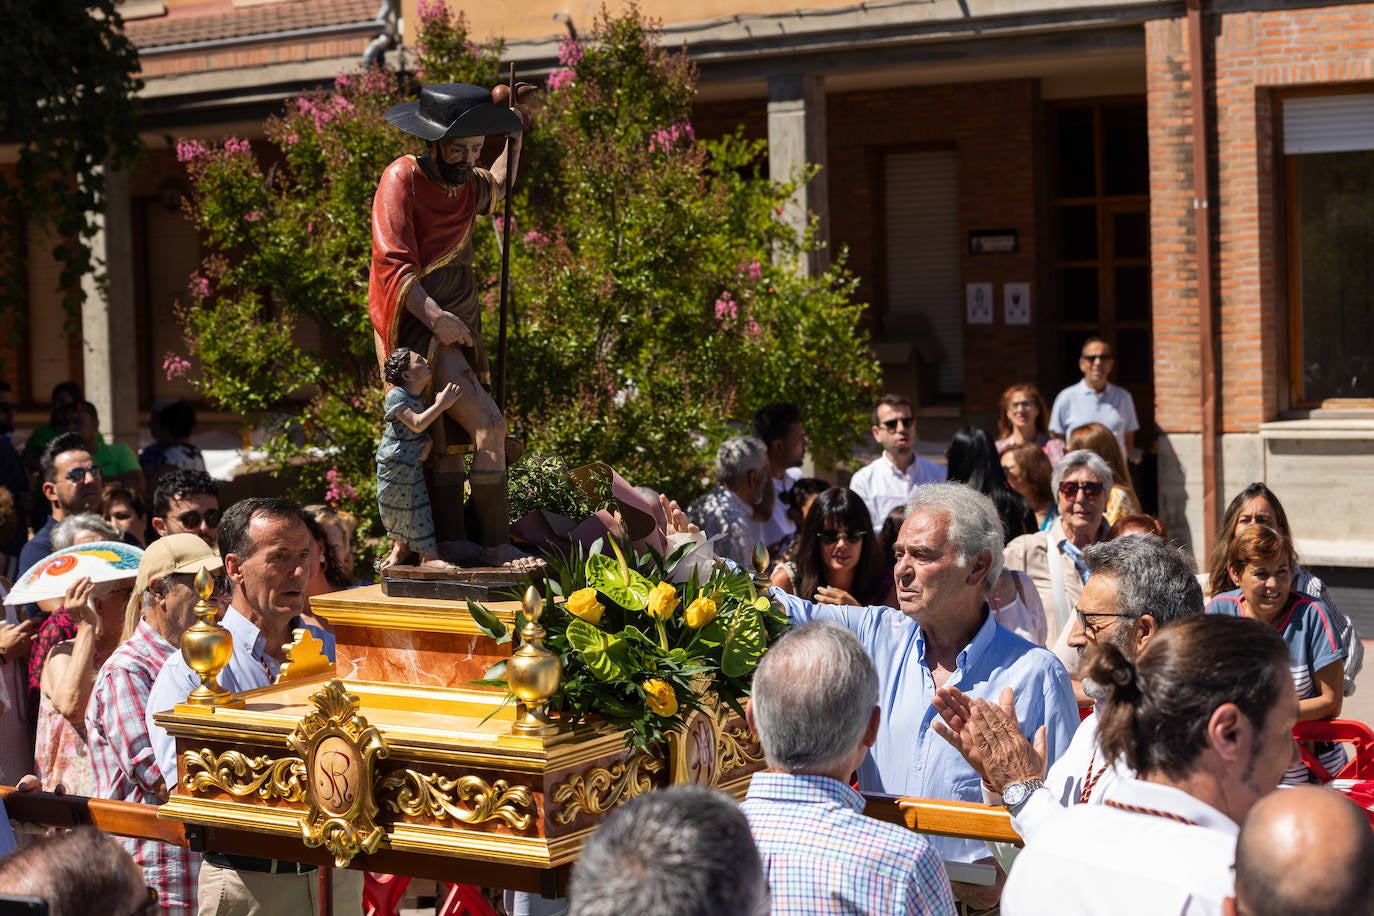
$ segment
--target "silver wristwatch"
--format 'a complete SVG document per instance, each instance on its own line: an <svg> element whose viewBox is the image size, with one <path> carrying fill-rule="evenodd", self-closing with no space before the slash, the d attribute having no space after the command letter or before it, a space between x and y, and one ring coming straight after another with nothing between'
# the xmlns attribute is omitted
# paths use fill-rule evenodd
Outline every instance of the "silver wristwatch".
<svg viewBox="0 0 1374 916"><path fill-rule="evenodd" d="M1002 793L1002 802L1005 807L1014 814L1018 812L1019 808L1030 798L1034 791L1045 786L1045 781L1041 779L1031 779L1012 783L1004 787Z"/></svg>

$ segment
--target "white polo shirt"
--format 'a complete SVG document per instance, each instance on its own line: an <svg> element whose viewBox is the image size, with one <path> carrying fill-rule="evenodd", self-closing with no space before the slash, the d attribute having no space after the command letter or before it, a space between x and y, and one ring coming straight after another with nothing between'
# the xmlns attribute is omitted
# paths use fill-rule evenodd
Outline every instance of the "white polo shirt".
<svg viewBox="0 0 1374 916"><path fill-rule="evenodd" d="M1049 913L1059 916L1201 916L1222 913L1223 900L1233 894L1233 866L1238 825L1220 812L1181 790L1132 779L1118 782L1107 792L1106 804L1078 805L1068 808L1038 828L1016 860L1005 887L1000 908L1004 916L1038 916ZM1142 813L1110 807L1114 803L1130 805L1160 813ZM1192 823L1182 823L1160 814L1174 815Z"/></svg>
<svg viewBox="0 0 1374 916"><path fill-rule="evenodd" d="M863 500L870 514L874 532L879 532L892 509L905 505L913 489L922 484L944 482L947 478L947 468L916 456L905 472L899 469L884 451L877 459L855 472L848 487Z"/></svg>

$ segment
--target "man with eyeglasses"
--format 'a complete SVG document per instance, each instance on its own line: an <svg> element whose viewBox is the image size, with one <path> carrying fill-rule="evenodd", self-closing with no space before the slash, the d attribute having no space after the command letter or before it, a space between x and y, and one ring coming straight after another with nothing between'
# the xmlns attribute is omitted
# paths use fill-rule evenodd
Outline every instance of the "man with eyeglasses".
<svg viewBox="0 0 1374 916"><path fill-rule="evenodd" d="M1013 698L1004 695L996 705L973 699L954 687L939 690L934 704L943 721L933 726L982 775L986 802L1005 804L1012 813L1014 827L1027 840L1058 810L1076 804L1101 804L1110 785L1136 775L1123 761L1104 760L1097 748L1097 708L1083 720L1064 754L1046 772L1043 748L1022 737L1008 708ZM1069 643L1082 660L1099 645L1112 645L1132 662L1165 624L1177 619L1202 615L1204 604L1193 564L1184 553L1149 535L1129 535L1088 547L1082 555L1091 575L1078 598ZM1105 694L1101 686L1086 682L1084 688L1097 704ZM987 739L980 749L979 735Z"/></svg>
<svg viewBox="0 0 1374 916"><path fill-rule="evenodd" d="M51 440L43 451L39 463L43 494L51 506L51 516L26 544L21 552L19 566L21 574L52 553L51 534L56 524L71 515L83 513L100 513L102 474L79 434L65 433Z"/></svg>
<svg viewBox="0 0 1374 916"><path fill-rule="evenodd" d="M916 456L914 449L916 434L913 406L907 398L894 394L884 394L874 409L872 437L884 451L877 459L855 472L848 487L862 499L869 511L874 533L879 533L890 511L904 506L915 488L924 484L945 482L948 470L943 466Z"/></svg>
<svg viewBox="0 0 1374 916"><path fill-rule="evenodd" d="M194 575L203 570L218 577L215 599L222 608L229 596L221 560L211 547L193 533L169 534L150 545L141 558L126 619L139 621L131 636L103 663L95 679L85 717L96 797L147 804L159 804L167 799L166 784L156 761L146 720L147 703L154 681L167 658L178 651L183 633L195 622ZM155 840L125 838L120 840L143 870L146 883L157 890L164 913L191 914L197 907L197 877L200 865L200 854Z"/></svg>
<svg viewBox="0 0 1374 916"><path fill-rule="evenodd" d="M216 535L221 515L216 482L204 471L180 469L161 476L153 499L152 526L159 537L177 533L191 533L199 536L212 548L216 547Z"/></svg>
<svg viewBox="0 0 1374 916"><path fill-rule="evenodd" d="M1049 418L1049 430L1057 436L1066 439L1075 429L1093 422L1101 423L1113 432L1121 446L1123 455L1133 460L1134 432L1140 428L1132 395L1126 390L1109 382L1108 377L1114 363L1111 346L1099 337L1093 337L1084 343L1080 353L1079 368L1084 375L1080 382L1061 391L1055 399Z"/></svg>

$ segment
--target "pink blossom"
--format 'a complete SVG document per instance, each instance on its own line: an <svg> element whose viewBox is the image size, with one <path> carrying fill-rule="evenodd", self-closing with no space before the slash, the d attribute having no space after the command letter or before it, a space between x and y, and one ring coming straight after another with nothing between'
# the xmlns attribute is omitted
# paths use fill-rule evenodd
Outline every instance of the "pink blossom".
<svg viewBox="0 0 1374 916"><path fill-rule="evenodd" d="M325 474L327 485L324 498L328 505L336 509L344 502L356 499L357 495L356 489L344 481L337 469L330 468Z"/></svg>
<svg viewBox="0 0 1374 916"><path fill-rule="evenodd" d="M536 230L531 230L525 234L524 239L525 244L530 245L545 245L549 243L549 238L544 234Z"/></svg>
<svg viewBox="0 0 1374 916"><path fill-rule="evenodd" d="M676 146L681 139L689 143L695 140L694 130L689 121L684 120L670 125L653 133L650 138L649 145L649 152L666 151Z"/></svg>
<svg viewBox="0 0 1374 916"><path fill-rule="evenodd" d="M191 162L206 154L206 148L199 140L189 139L182 139L177 142L176 150L178 162Z"/></svg>
<svg viewBox="0 0 1374 916"><path fill-rule="evenodd" d="M745 331L748 336L753 339L757 339L762 334L762 329L752 316L747 319L745 326Z"/></svg>
<svg viewBox="0 0 1374 916"><path fill-rule="evenodd" d="M732 321L738 317L738 306L729 291L724 291L715 303L714 310L715 317L718 322L724 323L728 321Z"/></svg>
<svg viewBox="0 0 1374 916"><path fill-rule="evenodd" d="M561 67L574 68L580 64L583 59L584 53L578 42L569 35L565 35L560 38L558 52L558 59Z"/></svg>
<svg viewBox="0 0 1374 916"><path fill-rule="evenodd" d="M198 298L204 299L210 295L211 289L210 284L208 279L202 276L194 275L192 281L192 289Z"/></svg>
<svg viewBox="0 0 1374 916"><path fill-rule="evenodd" d="M571 69L559 69L551 72L546 79L546 87L552 92L561 90L572 84L576 77L576 72Z"/></svg>
<svg viewBox="0 0 1374 916"><path fill-rule="evenodd" d="M170 381L175 378L184 376L191 367L190 361L184 359L173 352L169 351L165 356L163 364L163 369L166 375L166 379Z"/></svg>
<svg viewBox="0 0 1374 916"><path fill-rule="evenodd" d="M421 0L418 6L417 13L422 25L427 26L437 22L445 23L450 19L451 15L445 0Z"/></svg>
<svg viewBox="0 0 1374 916"><path fill-rule="evenodd" d="M248 140L230 136L224 141L224 148L225 152L232 155L251 152L251 146Z"/></svg>
<svg viewBox="0 0 1374 916"><path fill-rule="evenodd" d="M293 146L299 143L299 136L296 132L292 132L282 137L283 143L289 146Z"/></svg>
<svg viewBox="0 0 1374 916"><path fill-rule="evenodd" d="M337 91L342 92L348 89L352 85L353 77L346 73L340 72L335 79L335 87Z"/></svg>
<svg viewBox="0 0 1374 916"><path fill-rule="evenodd" d="M254 209L245 214L243 218L245 222L255 222L262 218L264 214L260 209Z"/></svg>
<svg viewBox="0 0 1374 916"><path fill-rule="evenodd" d="M761 280L762 276L762 265L757 261L752 261L747 264L741 265L740 271L748 281L755 282Z"/></svg>

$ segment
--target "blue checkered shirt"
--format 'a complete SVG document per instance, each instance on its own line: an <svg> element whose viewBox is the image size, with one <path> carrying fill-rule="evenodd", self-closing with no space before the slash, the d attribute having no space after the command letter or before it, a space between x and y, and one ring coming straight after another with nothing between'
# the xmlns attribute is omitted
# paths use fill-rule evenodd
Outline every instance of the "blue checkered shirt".
<svg viewBox="0 0 1374 916"><path fill-rule="evenodd" d="M939 855L922 836L898 826L863 816L864 798L848 785L824 776L761 772L754 775L743 807L763 861L771 895L773 916L815 914L955 914L950 883Z"/></svg>

